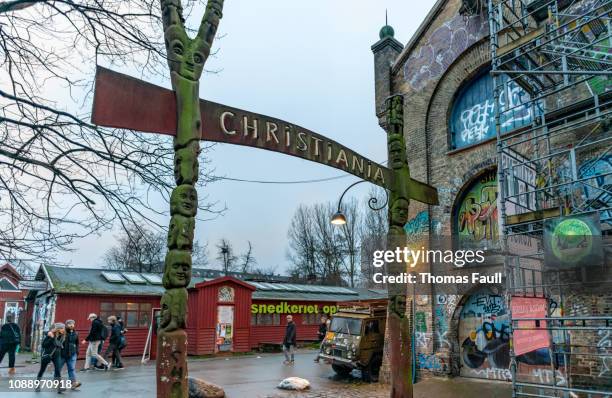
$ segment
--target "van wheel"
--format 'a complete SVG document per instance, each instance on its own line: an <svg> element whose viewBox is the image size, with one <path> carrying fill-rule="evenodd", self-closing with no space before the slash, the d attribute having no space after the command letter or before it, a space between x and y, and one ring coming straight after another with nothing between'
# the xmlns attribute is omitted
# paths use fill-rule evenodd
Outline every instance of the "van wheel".
<svg viewBox="0 0 612 398"><path fill-rule="evenodd" d="M377 356L372 358L368 365L361 370L362 376L362 380L369 383L372 382L378 382L380 370L382 363L382 357Z"/></svg>
<svg viewBox="0 0 612 398"><path fill-rule="evenodd" d="M348 367L341 365L336 364L332 364L332 368L337 375L345 377L347 376L351 373L352 369L349 367Z"/></svg>

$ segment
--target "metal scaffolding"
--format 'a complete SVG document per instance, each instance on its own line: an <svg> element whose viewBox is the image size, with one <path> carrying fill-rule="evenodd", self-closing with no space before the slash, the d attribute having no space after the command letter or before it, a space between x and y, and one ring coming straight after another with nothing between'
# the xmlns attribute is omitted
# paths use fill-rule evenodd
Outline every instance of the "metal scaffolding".
<svg viewBox="0 0 612 398"><path fill-rule="evenodd" d="M502 227L501 241L505 252L505 270L511 331L511 367L514 397L610 397L612 393L612 279L609 260L612 246L607 242L612 233L612 51L610 47L612 0L488 0L487 9L490 32L491 67L495 88L495 112L498 157L499 209ZM571 219L591 220L593 233L588 248L602 260L587 264L578 261L572 266L561 267L550 263L551 228L563 221ZM532 331L534 340L541 336L544 329L548 335L548 347L538 352L519 352L518 336ZM545 303L543 313L535 316L518 315L516 303Z"/></svg>

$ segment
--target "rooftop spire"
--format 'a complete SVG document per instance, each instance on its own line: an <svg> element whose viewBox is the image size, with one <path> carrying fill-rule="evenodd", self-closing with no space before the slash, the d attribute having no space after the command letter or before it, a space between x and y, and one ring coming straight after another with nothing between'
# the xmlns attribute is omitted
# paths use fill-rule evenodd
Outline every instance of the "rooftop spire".
<svg viewBox="0 0 612 398"><path fill-rule="evenodd" d="M385 9L385 25L380 31L379 36L381 40L387 38L393 38L394 36L394 29L389 25L388 24L388 11L389 10Z"/></svg>

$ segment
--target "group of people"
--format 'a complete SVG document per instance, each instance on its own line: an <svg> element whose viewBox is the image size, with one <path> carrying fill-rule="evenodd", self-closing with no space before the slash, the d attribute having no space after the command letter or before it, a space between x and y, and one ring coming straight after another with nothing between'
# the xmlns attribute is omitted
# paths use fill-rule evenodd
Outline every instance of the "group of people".
<svg viewBox="0 0 612 398"><path fill-rule="evenodd" d="M283 352L285 356L285 360L283 363L286 365L294 365L294 356L297 343L297 337L296 326L291 315L286 316L287 324L283 341ZM317 333L319 344L322 344L331 322L332 321L325 316L322 315ZM317 357L315 358L315 362L319 362L319 357L317 352Z"/></svg>
<svg viewBox="0 0 612 398"><path fill-rule="evenodd" d="M54 380L62 380L61 374L65 365L67 369L71 389L78 389L81 384L77 379L75 369L80 345L87 345L84 367L80 371L86 371L95 369L106 370L112 368L116 370L123 369L121 351L127 346L126 335L127 330L121 317L111 316L107 317L108 327L103 322L95 313L90 313L88 319L91 323L90 330L85 339L79 341L79 335L75 328L76 324L73 319L55 323L45 335L42 345L40 364L37 380L41 380L50 363L54 366ZM12 316L7 316L7 321L0 329L0 363L7 353L9 357L9 374L15 374L15 355L17 347L21 341L21 331ZM62 393L66 384L58 383L58 393ZM108 338L108 346L102 355L103 346ZM36 390L40 391L41 384L38 382ZM109 364L109 356L112 356Z"/></svg>

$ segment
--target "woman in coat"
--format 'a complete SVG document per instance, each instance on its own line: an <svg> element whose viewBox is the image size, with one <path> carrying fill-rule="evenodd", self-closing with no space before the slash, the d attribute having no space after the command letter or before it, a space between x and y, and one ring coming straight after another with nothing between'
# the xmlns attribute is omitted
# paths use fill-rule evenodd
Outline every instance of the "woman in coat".
<svg viewBox="0 0 612 398"><path fill-rule="evenodd" d="M75 320L70 319L65 322L66 330L60 357L60 374L65 364L67 368L69 378L71 381L70 389L77 389L81 384L76 378L75 369L79 347L79 336L75 329Z"/></svg>
<svg viewBox="0 0 612 398"><path fill-rule="evenodd" d="M0 328L0 363L8 352L9 362L9 374L15 374L15 355L17 347L20 343L21 339L21 332L19 326L14 321L14 316L10 313L6 318L7 322Z"/></svg>

